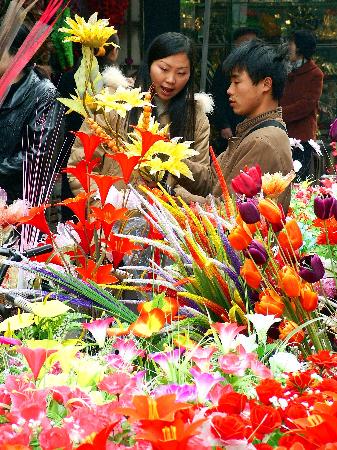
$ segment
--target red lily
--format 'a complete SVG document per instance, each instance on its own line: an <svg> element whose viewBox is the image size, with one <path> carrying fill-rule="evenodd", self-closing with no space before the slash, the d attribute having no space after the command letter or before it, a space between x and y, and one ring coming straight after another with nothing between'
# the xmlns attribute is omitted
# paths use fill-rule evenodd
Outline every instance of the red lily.
<svg viewBox="0 0 337 450"><path fill-rule="evenodd" d="M35 227L41 231L42 233L50 235L50 230L44 214L45 210L48 205L41 205L39 206L30 208L28 212L28 215L22 217L18 220L18 224L19 223L30 225Z"/></svg>
<svg viewBox="0 0 337 450"><path fill-rule="evenodd" d="M58 350L47 349L43 348L30 348L21 346L16 349L18 353L21 353L25 358L32 372L35 380L37 379L41 369L46 360L49 356Z"/></svg>
<svg viewBox="0 0 337 450"><path fill-rule="evenodd" d="M113 225L116 221L126 219L126 214L129 210L126 208L116 208L110 204L106 204L101 208L95 207L91 207L92 213L91 217L93 217L99 222L103 229L106 238L108 237L111 231Z"/></svg>
<svg viewBox="0 0 337 450"><path fill-rule="evenodd" d="M89 163L91 160L96 149L101 143L105 141L105 139L95 135L89 134L79 131L73 133L81 140L83 146L85 157L86 162Z"/></svg>
<svg viewBox="0 0 337 450"><path fill-rule="evenodd" d="M117 425L118 421L115 421L110 424L104 428L98 433L96 435L91 443L86 443L82 444L75 449L79 450L93 450L102 449L106 448L107 442L110 435L114 427Z"/></svg>
<svg viewBox="0 0 337 450"><path fill-rule="evenodd" d="M100 160L101 159L97 158L88 162L85 160L81 160L76 166L72 167L68 167L63 169L63 172L69 173L76 177L80 182L84 190L87 192L89 191L88 173L91 173L95 167L99 164Z"/></svg>
<svg viewBox="0 0 337 450"><path fill-rule="evenodd" d="M98 284L111 284L115 283L119 280L114 276L111 273L113 269L113 265L112 264L97 266L94 261L88 259L86 267L76 268L76 270L82 277L85 281L91 280Z"/></svg>
<svg viewBox="0 0 337 450"><path fill-rule="evenodd" d="M117 161L122 171L123 177L125 183L128 184L132 173L135 167L138 163L141 158L141 156L131 156L130 158L124 153L117 153L115 154L106 154L106 157L109 157Z"/></svg>
<svg viewBox="0 0 337 450"><path fill-rule="evenodd" d="M161 136L157 134L155 134L147 130L139 129L141 128L134 127L137 132L141 135L142 141L142 148L141 157L144 157L147 152L152 146L155 142L162 140L163 141L167 141L167 139L165 136Z"/></svg>
<svg viewBox="0 0 337 450"><path fill-rule="evenodd" d="M91 192L88 193L82 192L77 195L77 196L73 198L69 198L57 204L57 205L61 205L66 206L73 211L73 212L82 223L85 223L86 219L87 206L87 202L91 194Z"/></svg>
<svg viewBox="0 0 337 450"><path fill-rule="evenodd" d="M112 185L118 181L122 180L123 178L122 177L105 175L91 174L90 176L95 182L99 190L101 199L101 203L104 205L109 191Z"/></svg>
<svg viewBox="0 0 337 450"><path fill-rule="evenodd" d="M80 244L81 248L85 254L90 254L90 246L93 239L94 232L95 228L95 223L91 223L87 221L83 222L79 222L75 224L74 222L68 221L67 224L68 224L76 231L80 238Z"/></svg>
<svg viewBox="0 0 337 450"><path fill-rule="evenodd" d="M129 239L110 235L108 240L106 241L107 245L107 251L112 253L113 259L113 264L116 269L121 262L124 256L129 254L136 250L140 250L142 248L133 243Z"/></svg>

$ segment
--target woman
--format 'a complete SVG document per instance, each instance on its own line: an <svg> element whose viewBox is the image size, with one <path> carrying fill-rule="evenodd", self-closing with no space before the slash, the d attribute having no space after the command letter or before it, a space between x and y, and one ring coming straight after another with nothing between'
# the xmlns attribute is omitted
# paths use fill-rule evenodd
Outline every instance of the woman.
<svg viewBox="0 0 337 450"><path fill-rule="evenodd" d="M280 104L282 107L282 114L287 127L289 137L301 140L304 151L298 148L293 151L293 159L301 162L302 166L300 170L297 174L297 178L303 180L310 176L311 157L313 149L308 141L316 139L318 106L319 100L322 93L323 83L323 73L311 58L316 50L316 39L312 32L307 30L294 31L289 40L289 48L290 70L283 95Z"/></svg>
<svg viewBox="0 0 337 450"><path fill-rule="evenodd" d="M194 49L191 39L179 33L169 32L160 35L151 43L134 85L141 87L142 91L148 91L152 85L154 93L153 103L156 107L153 112L162 126L170 123L170 137L181 137L185 140L194 140L193 148L199 152L192 160L209 166L209 134L210 128L206 113L211 111L211 101L207 95L194 94ZM116 175L118 168L112 158L104 158L104 151L101 147L94 155L102 157L102 162L97 171L102 174ZM113 89L122 84L127 87L127 81L120 78L116 81L116 69L107 69L103 74L106 85ZM76 140L69 159L68 166L75 166L83 157L83 150L80 142ZM69 177L70 185L74 196L82 189L78 181L73 177ZM134 110L130 115L128 123L132 125L137 123L140 111ZM88 127L84 121L81 131L88 131ZM167 183L174 185L175 181L170 177ZM110 115L111 126L116 118Z"/></svg>

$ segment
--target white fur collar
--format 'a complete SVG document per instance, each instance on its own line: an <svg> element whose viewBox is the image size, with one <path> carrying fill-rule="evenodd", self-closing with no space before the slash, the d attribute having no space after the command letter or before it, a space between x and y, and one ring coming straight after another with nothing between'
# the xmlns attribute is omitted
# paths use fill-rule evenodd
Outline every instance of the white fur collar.
<svg viewBox="0 0 337 450"><path fill-rule="evenodd" d="M204 92L199 92L194 95L195 100L196 100L206 114L210 114L213 112L214 106L214 101L211 95Z"/></svg>
<svg viewBox="0 0 337 450"><path fill-rule="evenodd" d="M123 74L120 69L116 66L110 66L105 68L102 74L104 85L115 90L120 86L125 87L125 88L129 86L129 81Z"/></svg>

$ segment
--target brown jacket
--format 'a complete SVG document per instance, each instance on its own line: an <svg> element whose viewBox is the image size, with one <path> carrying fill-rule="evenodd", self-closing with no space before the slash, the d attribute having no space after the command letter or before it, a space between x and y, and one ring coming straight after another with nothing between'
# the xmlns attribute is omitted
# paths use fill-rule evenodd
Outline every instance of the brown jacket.
<svg viewBox="0 0 337 450"><path fill-rule="evenodd" d="M194 144L190 146L200 153L190 159L202 166L209 166L210 162L209 151L209 138L210 128L208 119L206 115L206 106L201 98L197 98L196 103L196 115L195 138ZM94 154L94 158L100 158L101 162L95 170L98 174L120 176L121 174L118 163L114 160L105 156L105 149L100 145ZM68 167L76 165L84 156L83 146L77 137L72 148L68 163ZM82 191L82 187L77 178L69 174L68 178L72 192L75 196ZM114 130L116 126L116 115L113 110L108 116L110 125ZM159 116L159 123L163 126L169 123L169 116L164 113ZM101 115L97 115L96 121L108 132L107 127ZM92 134L92 131L84 120L80 131ZM125 121L120 121L120 129L122 136L126 137ZM125 188L125 185L122 181L114 185L119 189ZM168 181L172 186L176 183L171 176ZM109 87L113 91L115 87L110 81ZM96 189L93 183L93 189ZM136 180L135 177L131 182Z"/></svg>
<svg viewBox="0 0 337 450"><path fill-rule="evenodd" d="M231 188L231 180L243 170L245 166L249 167L259 163L262 173L268 173L282 172L284 175L290 172L293 168L291 149L288 136L282 129L276 127L270 126L250 132L254 127L266 120L275 119L279 121L284 125L282 118L282 111L280 107L277 110L268 112L260 115L252 119L247 119L237 126L236 132L237 136L230 139L228 149L217 158L228 187ZM180 180L180 184L184 189L177 187L176 190L177 195L181 195L185 201L189 202L194 201L205 202L205 198L209 193L216 197L221 197L221 189L219 181L213 165L207 167L203 167L195 163L189 162L188 164L194 176L194 183L185 178ZM286 210L288 208L290 200L290 186L279 200L283 205Z"/></svg>
<svg viewBox="0 0 337 450"><path fill-rule="evenodd" d="M280 103L282 107L283 117L287 127L289 137L307 141L311 139L316 139L317 125L318 103L322 93L323 81L323 73L311 59L301 67L289 73L284 92Z"/></svg>

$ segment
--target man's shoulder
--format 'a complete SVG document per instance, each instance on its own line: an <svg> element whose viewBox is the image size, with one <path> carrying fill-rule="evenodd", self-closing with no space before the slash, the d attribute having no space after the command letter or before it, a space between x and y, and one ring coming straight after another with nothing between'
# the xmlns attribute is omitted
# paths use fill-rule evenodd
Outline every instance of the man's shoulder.
<svg viewBox="0 0 337 450"><path fill-rule="evenodd" d="M283 128L270 125L265 127L254 130L246 135L242 140L239 145L242 146L250 146L258 143L261 147L261 149L268 147L277 148L279 152L284 150L291 151L290 143L289 138L287 134L285 126ZM280 123L284 125L284 123L280 121Z"/></svg>

